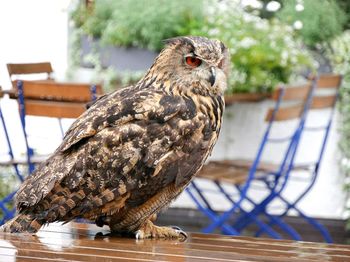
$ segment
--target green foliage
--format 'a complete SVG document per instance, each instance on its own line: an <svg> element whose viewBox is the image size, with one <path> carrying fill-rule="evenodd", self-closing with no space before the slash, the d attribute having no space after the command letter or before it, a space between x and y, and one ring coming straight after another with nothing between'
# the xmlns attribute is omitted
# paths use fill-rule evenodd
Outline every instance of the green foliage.
<svg viewBox="0 0 350 262"><path fill-rule="evenodd" d="M312 68L313 66L312 59L302 46L300 42L295 39L293 29L289 26L284 25L276 20L269 21L248 13L241 9L237 3L233 2L224 1L218 3L209 10L209 16L208 23L204 29L203 33L207 32L207 36L221 40L230 48L232 66L230 78L230 88L227 92L270 92L278 83L287 83L295 72L305 67Z"/></svg>
<svg viewBox="0 0 350 262"><path fill-rule="evenodd" d="M334 71L343 75L343 84L340 93L339 110L341 114L339 126L340 136L340 140L339 144L342 154L342 158L341 165L342 169L346 175L347 179L345 184L345 188L350 198L350 30L343 33L343 34L332 41L331 47L328 51L328 55L332 63ZM350 204L348 200L348 210L350 210ZM348 222L349 229L350 227L350 219Z"/></svg>
<svg viewBox="0 0 350 262"><path fill-rule="evenodd" d="M103 43L112 45L145 47L154 50L160 50L162 47L162 40L168 38L181 35L195 34L202 26L204 19L203 10L204 0L195 0L191 1L185 0L172 1L162 0L132 0L124 1L100 0L95 2L93 10L88 10L82 5L78 5L76 10L72 14L72 18L76 26L83 29L87 35L97 38L101 38Z"/></svg>
<svg viewBox="0 0 350 262"><path fill-rule="evenodd" d="M12 167L1 167L0 170L0 199L2 199L14 191L19 187L20 183L20 182L16 176L14 171ZM11 209L15 206L14 205L13 201L10 202L5 204L6 208ZM0 219L2 218L3 214L3 212L1 208L0 210Z"/></svg>
<svg viewBox="0 0 350 262"><path fill-rule="evenodd" d="M283 8L276 14L280 19L292 25L297 21L301 21L303 26L300 30L300 34L304 41L308 46L313 47L324 42L330 42L333 38L341 33L346 20L346 16L335 0L309 0L303 1L304 10L298 12L296 9L297 0L285 0L283 3Z"/></svg>
<svg viewBox="0 0 350 262"><path fill-rule="evenodd" d="M246 12L238 5L239 1L185 0L174 1L156 0L147 1L142 0L114 1L100 0L95 2L94 10L85 10L78 6L72 17L81 30L93 37L100 36L103 43L112 45L145 47L155 50L161 49L163 39L180 35L202 35L222 40L230 49L232 66L228 93L239 92L270 92L278 83L286 83L300 68L313 67L312 60L299 41L295 40L293 28L282 24L277 20L267 20ZM103 76L102 71L113 81L117 78L109 71L103 70L98 63L96 53L86 57L91 63L96 64L95 68L99 76ZM90 16L85 14L90 12Z"/></svg>
<svg viewBox="0 0 350 262"><path fill-rule="evenodd" d="M93 9L89 9L85 6L85 2L81 1L77 6L75 10L71 14L71 18L74 22L76 28L81 28L86 34L95 38L101 38L106 27L108 23L112 17L113 11L115 8L118 1L108 0L98 0L100 1L95 1Z"/></svg>
<svg viewBox="0 0 350 262"><path fill-rule="evenodd" d="M345 29L350 29L350 1L348 0L337 0L337 2L339 6L344 12L344 13L348 15L346 15L346 20Z"/></svg>

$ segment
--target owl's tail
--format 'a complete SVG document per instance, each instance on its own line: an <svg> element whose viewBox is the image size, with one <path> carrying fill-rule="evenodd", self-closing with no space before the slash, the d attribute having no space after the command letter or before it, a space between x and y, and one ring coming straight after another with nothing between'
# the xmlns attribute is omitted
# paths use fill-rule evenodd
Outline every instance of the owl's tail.
<svg viewBox="0 0 350 262"><path fill-rule="evenodd" d="M44 223L45 222L41 220L37 220L33 215L29 214L20 214L10 220L0 227L0 232L19 233L25 232L30 233L35 233L41 228Z"/></svg>

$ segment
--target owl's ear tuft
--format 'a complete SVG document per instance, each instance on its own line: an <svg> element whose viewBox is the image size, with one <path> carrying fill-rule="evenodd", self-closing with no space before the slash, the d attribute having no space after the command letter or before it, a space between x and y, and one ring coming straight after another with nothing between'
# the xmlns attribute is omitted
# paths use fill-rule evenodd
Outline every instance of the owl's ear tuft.
<svg viewBox="0 0 350 262"><path fill-rule="evenodd" d="M175 45L186 45L190 46L193 51L195 48L192 42L189 38L185 37L173 37L175 38L171 38L163 40L163 43L168 46Z"/></svg>

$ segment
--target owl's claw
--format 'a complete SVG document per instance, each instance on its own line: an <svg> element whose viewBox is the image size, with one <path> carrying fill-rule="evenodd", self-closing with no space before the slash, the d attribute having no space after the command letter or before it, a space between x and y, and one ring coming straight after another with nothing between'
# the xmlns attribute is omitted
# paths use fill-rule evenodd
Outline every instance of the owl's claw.
<svg viewBox="0 0 350 262"><path fill-rule="evenodd" d="M149 238L153 238L172 239L176 239L185 240L188 236L185 232L178 227L174 226L170 227L164 227L154 226L152 222L148 220L139 230L135 232L135 237L137 240Z"/></svg>
<svg viewBox="0 0 350 262"><path fill-rule="evenodd" d="M176 230L178 234L182 236L183 239L187 239L188 238L188 234L179 227L177 226L171 226L171 228L175 230L175 232Z"/></svg>
<svg viewBox="0 0 350 262"><path fill-rule="evenodd" d="M139 230L138 230L135 235L136 240L140 240L144 238L143 236L143 232Z"/></svg>

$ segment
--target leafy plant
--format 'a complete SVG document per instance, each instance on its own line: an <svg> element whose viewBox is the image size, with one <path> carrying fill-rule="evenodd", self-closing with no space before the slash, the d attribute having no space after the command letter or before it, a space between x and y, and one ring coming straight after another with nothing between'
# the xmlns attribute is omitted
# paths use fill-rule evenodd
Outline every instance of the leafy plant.
<svg viewBox="0 0 350 262"><path fill-rule="evenodd" d="M20 184L20 182L16 176L14 171L12 168L8 167L1 167L0 170L0 199L2 199L7 196L18 188ZM7 203L4 203L4 206L9 210L13 209L14 205L14 201L12 200ZM0 220L2 220L4 215L4 212L2 208L0 208ZM25 171L22 168L21 169L21 171ZM25 172L21 172L22 174Z"/></svg>
<svg viewBox="0 0 350 262"><path fill-rule="evenodd" d="M309 54L299 41L295 39L292 27L282 24L276 20L269 21L252 14L245 12L239 5L237 1L221 1L212 6L209 10L209 15L208 23L202 32L210 37L222 40L230 48L232 67L231 72L230 83L228 92L270 92L278 83L285 83L289 81L293 74L305 67L313 68L313 63Z"/></svg>
<svg viewBox="0 0 350 262"><path fill-rule="evenodd" d="M338 4L341 9L342 10L343 10L345 14L349 14L350 12L350 1L348 0L336 0ZM344 29L350 29L350 16L348 15L346 15L346 21Z"/></svg>
<svg viewBox="0 0 350 262"><path fill-rule="evenodd" d="M115 1L101 0L96 2L93 10L81 9L79 5L73 16L76 25L80 25L80 29L93 37L100 36L103 43L113 45L146 47L157 51L163 46L162 40L171 37L182 35L202 35L222 40L230 48L232 67L228 92L269 92L279 83L287 83L296 71L304 67L313 67L312 60L299 41L295 39L292 27L281 24L278 20L268 21L245 11L239 6L239 1L185 0L174 1L156 0L147 1L143 0ZM96 53L86 57L93 64L101 77L103 70L96 60ZM104 25L95 27L89 30L89 25ZM111 79L115 78L110 72L107 74ZM104 7L99 5L109 5L109 11ZM86 16L86 12L90 13L90 16Z"/></svg>
<svg viewBox="0 0 350 262"><path fill-rule="evenodd" d="M94 2L93 8L89 8L85 5L85 1L80 1L75 10L73 10L71 14L71 18L76 28L80 28L88 35L95 38L101 38L106 27L108 23L112 17L113 11L117 6L118 1L108 0L100 0Z"/></svg>
<svg viewBox="0 0 350 262"><path fill-rule="evenodd" d="M306 0L304 1L292 0L284 1L283 2L283 7L277 14L280 20L281 20L292 25L297 21L302 22L302 27L299 32L305 43L309 46L313 47L324 42L330 42L333 38L342 33L344 25L346 21L346 16L335 0ZM295 8L300 1L302 8Z"/></svg>
<svg viewBox="0 0 350 262"><path fill-rule="evenodd" d="M94 9L87 9L84 4L78 5L71 16L77 28L81 28L90 36L101 39L103 43L112 45L145 47L154 50L160 50L162 47L162 40L168 38L181 35L195 34L197 30L201 28L205 18L203 10L204 4L204 0L194 0L190 1L186 0L171 1L161 0L132 0L124 1L100 0L94 2Z"/></svg>
<svg viewBox="0 0 350 262"><path fill-rule="evenodd" d="M343 83L340 94L339 109L341 115L339 132L340 130L340 140L339 145L342 153L342 157L341 166L343 170L347 177L345 181L345 189L348 193L348 197L350 200L350 30L346 31L340 36L334 39L331 44L331 47L328 51L328 55L332 63L334 71L343 75ZM350 212L350 204L348 200L347 207ZM348 222L348 227L350 230L350 219Z"/></svg>

